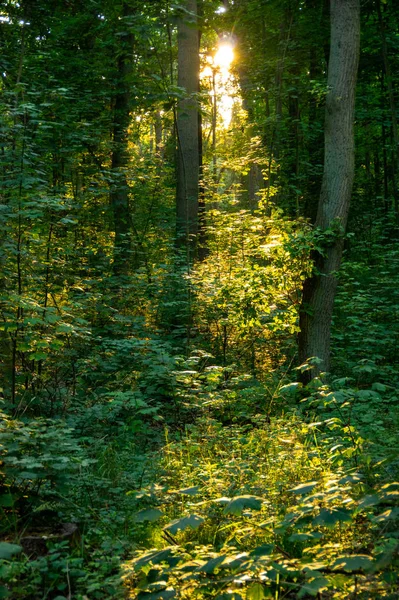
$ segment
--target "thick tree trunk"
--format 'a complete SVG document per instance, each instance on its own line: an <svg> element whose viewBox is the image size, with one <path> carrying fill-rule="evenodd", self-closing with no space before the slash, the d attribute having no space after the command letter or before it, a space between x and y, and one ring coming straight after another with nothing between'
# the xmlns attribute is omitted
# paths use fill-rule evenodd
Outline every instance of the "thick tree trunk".
<svg viewBox="0 0 399 600"><path fill-rule="evenodd" d="M308 130L307 141L308 161L312 168L308 173L304 186L303 216L309 219L313 225L316 219L322 176L323 149L323 132L319 126L322 108L316 94L312 94L309 99L308 114ZM329 42L329 1L312 0L308 2L309 10L309 18L312 18L320 33L320 37L324 42L323 46L311 44L309 50L309 78L310 82L322 81L323 77L323 70L325 69L324 56L328 64Z"/></svg>
<svg viewBox="0 0 399 600"><path fill-rule="evenodd" d="M130 32L123 40L123 46L117 64L116 92L114 99L112 136L112 147L111 166L113 179L110 192L110 201L113 214L115 239L114 244L114 258L113 269L115 275L127 274L129 266L130 234L129 189L126 173L129 161L128 142L128 129L130 122L130 75L132 71L133 49L133 36Z"/></svg>
<svg viewBox="0 0 399 600"><path fill-rule="evenodd" d="M199 59L197 11L197 0L185 0L184 5L185 9L178 21L178 86L184 89L184 97L178 102L176 122L178 150L177 155L177 193L176 197L177 217L177 237L178 245L187 244L187 248L195 249L198 230L198 209L200 160L199 155L199 125L198 109L199 73L200 68Z"/></svg>
<svg viewBox="0 0 399 600"><path fill-rule="evenodd" d="M310 377L330 369L330 343L331 321L337 282L335 275L341 263L344 239L343 235L347 222L354 175L354 118L355 92L359 54L360 26L360 0L331 0L331 41L328 74L328 90L326 103L324 173L315 226L323 230L332 230L336 232L326 240L324 253L315 255L315 267L313 276L305 281L300 313L299 358L302 363L311 357L317 357L322 361L313 370Z"/></svg>
<svg viewBox="0 0 399 600"><path fill-rule="evenodd" d="M202 261L207 257L208 253L206 230L206 216L205 193L203 159L203 128L201 111L199 108L198 113L198 150L199 172L198 203L198 233L197 256L198 260ZM203 18L203 0L197 0L198 22L199 20L200 25L198 29L198 56L200 55L202 30L201 32L201 25ZM198 76L198 92L201 93L201 82Z"/></svg>

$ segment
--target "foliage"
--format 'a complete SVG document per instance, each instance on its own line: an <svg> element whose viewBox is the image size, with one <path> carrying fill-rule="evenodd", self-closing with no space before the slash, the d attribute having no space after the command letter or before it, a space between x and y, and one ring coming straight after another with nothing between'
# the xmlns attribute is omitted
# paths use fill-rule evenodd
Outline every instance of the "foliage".
<svg viewBox="0 0 399 600"><path fill-rule="evenodd" d="M57 500L63 495L74 480L90 462L72 434L72 430L63 423L41 418L27 424L20 421L13 420L1 412L0 442L2 461L0 505L2 513L2 533L16 526L22 527L27 517L32 518L32 514L36 511L40 512L42 506Z"/></svg>
<svg viewBox="0 0 399 600"><path fill-rule="evenodd" d="M195 322L211 343L211 350L222 363L239 362L254 373L273 367L293 353L284 338L294 339L292 335L298 331L297 325L298 307L303 280L310 271L309 252L312 245L312 236L305 223L285 220L276 209L271 216L260 211L253 216L249 211L242 210L229 214L215 210L209 215L208 242L211 255L196 267L191 277L196 294Z"/></svg>
<svg viewBox="0 0 399 600"><path fill-rule="evenodd" d="M221 427L218 422L207 420L190 429L182 439L167 445L162 453L166 474L161 480L154 501L169 517L192 514L163 527L166 547L162 550L141 552L126 565L126 579L136 589L136 598L173 597L235 598L280 597L311 597L324 590L334 590L336 597L348 597L356 587L359 597L382 596L395 588L397 582L394 573L398 558L396 532L398 484L375 485L373 495L369 493L370 477L378 481L378 471L371 472L366 459L364 464L368 481L358 472L362 470L362 438L355 438L354 428L334 416L314 423L294 413L291 417L276 419L266 426L259 415L258 427ZM196 532L186 528L193 516L192 511L196 512ZM318 389L308 401L323 395Z"/></svg>
<svg viewBox="0 0 399 600"><path fill-rule="evenodd" d="M224 600L279 598L395 599L398 594L399 447L398 430L398 154L395 134L397 85L399 12L394 1L374 2L362 2L363 34L356 121L356 182L348 233L344 237L339 224L323 232L311 226L320 186L328 40L325 2L236 0L222 13L218 0L201 1L201 61L206 66L220 36L230 32L236 58L224 88L214 91L209 77L203 76L198 98L202 104L201 255L193 264L175 244L175 105L185 92L176 86L176 18L182 3L96 0L91 2L9 1L1 7L2 47L0 78L1 143L0 152L0 517L0 598L51 600L204 598ZM304 385L302 375L315 364L316 356L297 368L298 311L303 282L312 272L311 252L323 254L338 237L345 246L332 329L333 370ZM127 192L125 271L116 273L116 223L110 200L113 191ZM115 124L120 116L126 124L126 165L115 169ZM59 526L76 524L77 540L56 540ZM38 537L47 551L29 552L25 538ZM229 94L233 113L228 125L220 109ZM128 91L127 114L117 115L121 92ZM130 39L134 43L126 71L120 65Z"/></svg>

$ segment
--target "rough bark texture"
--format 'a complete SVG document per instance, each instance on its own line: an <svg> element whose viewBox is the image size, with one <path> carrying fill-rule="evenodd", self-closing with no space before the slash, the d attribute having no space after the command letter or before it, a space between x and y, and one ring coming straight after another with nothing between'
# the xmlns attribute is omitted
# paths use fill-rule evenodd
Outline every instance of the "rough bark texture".
<svg viewBox="0 0 399 600"><path fill-rule="evenodd" d="M203 131L201 110L198 110L198 154L199 166L198 207L198 233L197 256L198 260L202 261L207 257L208 253L206 234L206 216L205 193L204 181L203 158ZM198 19L201 24L203 17L203 0L197 0ZM200 26L198 32L198 57L200 54L202 30ZM201 93L201 84L199 76L198 79L198 92Z"/></svg>
<svg viewBox="0 0 399 600"><path fill-rule="evenodd" d="M198 42L197 5L197 0L185 0L183 11L178 23L178 86L184 89L184 98L178 102L176 122L178 148L177 157L177 194L176 198L177 214L177 238L179 244L185 243L194 248L198 229L199 168L200 168L198 135L199 129L198 105L199 75L200 68Z"/></svg>
<svg viewBox="0 0 399 600"><path fill-rule="evenodd" d="M347 222L354 175L354 118L355 92L359 54L360 24L360 7L359 0L331 0L331 41L328 74L328 91L326 101L324 172L315 226L324 230L328 229L336 231L331 240L325 244L325 251L315 256L315 274L304 283L302 302L300 313L299 358L302 363L311 357L318 357L323 362L311 372L311 376L330 369L330 343L331 321L337 282L335 274L341 262L344 241L343 236Z"/></svg>

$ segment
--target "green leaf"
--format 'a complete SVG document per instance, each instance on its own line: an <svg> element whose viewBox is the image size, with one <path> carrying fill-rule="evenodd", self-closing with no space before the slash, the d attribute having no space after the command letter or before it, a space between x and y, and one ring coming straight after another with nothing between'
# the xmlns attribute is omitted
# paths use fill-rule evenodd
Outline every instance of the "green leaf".
<svg viewBox="0 0 399 600"><path fill-rule="evenodd" d="M7 542L0 542L0 559L4 559L9 560L12 556L21 552L22 551L22 547L18 545L9 543Z"/></svg>
<svg viewBox="0 0 399 600"><path fill-rule="evenodd" d="M40 475L37 473L28 471L24 471L20 473L19 472L18 476L20 479L24 479L31 480L37 479L42 475Z"/></svg>
<svg viewBox="0 0 399 600"><path fill-rule="evenodd" d="M255 558L267 555L269 555L273 552L274 548L274 544L265 544L258 547L257 547L250 552L250 556Z"/></svg>
<svg viewBox="0 0 399 600"><path fill-rule="evenodd" d="M372 559L365 555L355 555L348 557L340 557L335 560L331 568L334 569L342 569L348 572L360 570L366 571L372 567L373 563Z"/></svg>
<svg viewBox="0 0 399 600"><path fill-rule="evenodd" d="M292 382L294 383L286 384L279 388L279 392L292 393L296 392L303 387L302 383L298 382Z"/></svg>
<svg viewBox="0 0 399 600"><path fill-rule="evenodd" d="M319 592L327 587L329 582L325 577L317 577L312 581L305 584L301 586L301 588L298 593L298 598L306 597L308 595L317 596Z"/></svg>
<svg viewBox="0 0 399 600"><path fill-rule="evenodd" d="M262 499L252 496L245 495L232 498L225 508L224 511L225 514L232 514L236 516L241 515L244 510L247 509L260 510L262 503Z"/></svg>
<svg viewBox="0 0 399 600"><path fill-rule="evenodd" d="M196 529L204 522L204 518L200 517L196 515L190 515L179 519L171 523L164 527L164 529L170 531L174 536L179 530L183 531L188 528Z"/></svg>
<svg viewBox="0 0 399 600"><path fill-rule="evenodd" d="M376 382L374 382L371 387L373 391L380 392L384 392L387 390L387 386L383 384Z"/></svg>
<svg viewBox="0 0 399 600"><path fill-rule="evenodd" d="M333 527L336 523L341 522L346 522L351 521L351 514L348 510L342 509L336 509L322 509L317 517L313 520L313 524L317 525L321 525L327 527Z"/></svg>
<svg viewBox="0 0 399 600"><path fill-rule="evenodd" d="M30 360L35 360L37 361L44 360L47 358L47 354L43 352L35 352L29 356Z"/></svg>
<svg viewBox="0 0 399 600"><path fill-rule="evenodd" d="M377 523L382 523L388 520L394 520L399 517L399 508L395 508L389 509L377 516L373 517L373 521Z"/></svg>
<svg viewBox="0 0 399 600"><path fill-rule="evenodd" d="M339 483L340 485L353 484L359 483L363 478L362 474L356 473L351 474L353 475L347 475L339 479Z"/></svg>
<svg viewBox="0 0 399 600"><path fill-rule="evenodd" d="M0 506L7 507L12 507L14 503L14 502L13 498L11 494L5 494L0 496Z"/></svg>
<svg viewBox="0 0 399 600"><path fill-rule="evenodd" d="M196 569L197 570L201 572L205 572L207 574L212 574L217 567L225 560L226 556L227 555L222 555L212 558Z"/></svg>
<svg viewBox="0 0 399 600"><path fill-rule="evenodd" d="M316 486L318 482L314 481L310 481L312 482L307 482L299 485L294 488L292 488L288 491L301 495L305 495L312 491L315 486Z"/></svg>
<svg viewBox="0 0 399 600"><path fill-rule="evenodd" d="M226 497L222 497L220 498L214 499L213 502L219 504L223 504L228 505L231 500L230 498Z"/></svg>
<svg viewBox="0 0 399 600"><path fill-rule="evenodd" d="M146 509L142 510L137 513L136 514L134 518L135 522L141 523L147 521L153 522L156 521L161 518L164 514L163 512L158 509L154 508L149 508L151 509Z"/></svg>
<svg viewBox="0 0 399 600"><path fill-rule="evenodd" d="M238 570L241 572L247 568L250 563L248 559L248 553L244 552L234 556L226 558L220 568L231 570L231 571Z"/></svg>
<svg viewBox="0 0 399 600"><path fill-rule="evenodd" d="M271 597L271 590L266 589L261 583L255 582L248 587L246 594L246 600L262 600Z"/></svg>
<svg viewBox="0 0 399 600"><path fill-rule="evenodd" d="M0 599L8 598L10 596L10 592L9 591L5 586L1 585L0 586Z"/></svg>
<svg viewBox="0 0 399 600"><path fill-rule="evenodd" d="M160 551L154 550L132 561L133 566L137 570L149 564L157 565L163 562L167 561L171 558L173 547L168 547Z"/></svg>
<svg viewBox="0 0 399 600"><path fill-rule="evenodd" d="M360 508L364 508L377 505L380 501L380 498L376 495L368 495L364 497L358 502L358 507Z"/></svg>
<svg viewBox="0 0 399 600"><path fill-rule="evenodd" d="M188 488L179 490L180 495L181 494L190 495L195 495L199 493L199 485Z"/></svg>

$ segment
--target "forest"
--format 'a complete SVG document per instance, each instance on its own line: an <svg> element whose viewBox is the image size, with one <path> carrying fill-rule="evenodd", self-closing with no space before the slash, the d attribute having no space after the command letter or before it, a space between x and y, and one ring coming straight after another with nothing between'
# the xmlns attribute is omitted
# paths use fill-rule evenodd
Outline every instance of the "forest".
<svg viewBox="0 0 399 600"><path fill-rule="evenodd" d="M399 599L399 2L393 0L1 0L0 13L0 600L168 600Z"/></svg>

